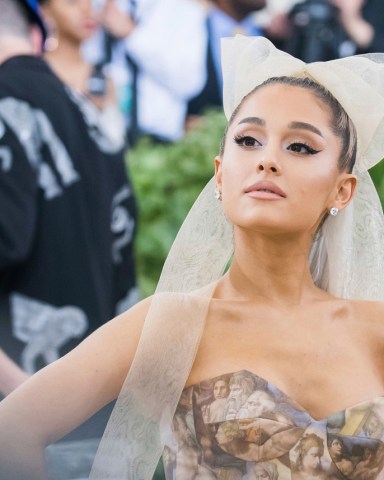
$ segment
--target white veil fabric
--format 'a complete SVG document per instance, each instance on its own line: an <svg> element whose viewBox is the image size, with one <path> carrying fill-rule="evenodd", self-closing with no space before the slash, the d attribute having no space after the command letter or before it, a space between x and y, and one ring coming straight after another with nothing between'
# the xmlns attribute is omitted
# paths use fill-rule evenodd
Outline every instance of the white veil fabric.
<svg viewBox="0 0 384 480"><path fill-rule="evenodd" d="M223 212L221 203L214 198L214 179L212 179L198 198L181 228L164 266L157 290L153 297L135 357L112 414L99 448L90 478L94 480L150 480L172 429L172 420L181 394L193 364L216 283L225 270L233 251L233 231ZM384 58L384 54L350 57L327 62L307 64L275 48L272 43L262 37L239 36L222 40L222 60L224 83L224 110L228 119L243 97L270 77L282 76L309 77L328 89L348 113L357 130L357 159L354 172L358 177L357 193L348 207L336 217L327 218L317 235L310 253L311 270L315 282L333 295L349 299L384 300L384 219L379 199L367 170L384 158Z"/></svg>

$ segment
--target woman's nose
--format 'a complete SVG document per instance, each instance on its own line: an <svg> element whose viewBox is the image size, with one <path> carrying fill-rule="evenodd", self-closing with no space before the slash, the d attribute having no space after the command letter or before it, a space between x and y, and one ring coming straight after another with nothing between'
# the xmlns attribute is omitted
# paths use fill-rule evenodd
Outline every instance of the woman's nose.
<svg viewBox="0 0 384 480"><path fill-rule="evenodd" d="M258 162L257 167L256 167L258 172L262 172L271 173L275 175L280 175L281 173L281 168L279 164L275 161L271 160L262 160Z"/></svg>
<svg viewBox="0 0 384 480"><path fill-rule="evenodd" d="M271 173L275 175L281 175L281 167L279 159L279 147L272 142L266 146L263 152L261 157L260 157L256 168L259 173L263 172L267 173Z"/></svg>

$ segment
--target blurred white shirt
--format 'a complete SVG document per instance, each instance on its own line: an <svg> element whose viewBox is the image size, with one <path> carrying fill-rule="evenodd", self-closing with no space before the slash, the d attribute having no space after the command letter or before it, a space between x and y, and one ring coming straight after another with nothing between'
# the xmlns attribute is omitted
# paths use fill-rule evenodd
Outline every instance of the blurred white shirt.
<svg viewBox="0 0 384 480"><path fill-rule="evenodd" d="M131 80L125 54L129 55L138 66L138 123L141 131L172 141L180 139L184 132L184 122L188 100L200 92L206 80L205 64L207 37L205 25L206 11L202 5L195 0L138 0L136 15L138 24L130 36L115 43L112 56L112 62L109 69L111 76L114 80L119 94L129 87ZM84 56L88 61L95 63L101 60L102 50L102 37L100 32L84 44ZM122 11L129 12L129 0L115 0Z"/></svg>

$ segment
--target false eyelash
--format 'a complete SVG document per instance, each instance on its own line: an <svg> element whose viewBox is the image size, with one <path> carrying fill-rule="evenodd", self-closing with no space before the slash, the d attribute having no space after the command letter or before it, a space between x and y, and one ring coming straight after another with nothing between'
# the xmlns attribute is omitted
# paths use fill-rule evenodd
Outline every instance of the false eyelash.
<svg viewBox="0 0 384 480"><path fill-rule="evenodd" d="M322 150L317 150L313 148L309 145L303 142L294 142L290 144L290 146L295 145L297 145L301 147L305 147L307 149L307 153L312 155L315 154L319 153Z"/></svg>
<svg viewBox="0 0 384 480"><path fill-rule="evenodd" d="M242 145L242 143L244 140L249 138L255 142L257 142L257 140L253 137L249 135L238 135L234 137L234 142L239 145Z"/></svg>

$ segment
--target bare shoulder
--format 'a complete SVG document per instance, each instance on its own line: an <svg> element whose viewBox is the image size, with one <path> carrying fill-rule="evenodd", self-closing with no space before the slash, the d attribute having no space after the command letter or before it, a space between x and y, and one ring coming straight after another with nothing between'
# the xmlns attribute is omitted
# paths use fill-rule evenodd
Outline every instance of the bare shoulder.
<svg viewBox="0 0 384 480"><path fill-rule="evenodd" d="M139 342L145 319L152 301L152 297L148 297L135 305L126 311L103 325L86 339L82 343L81 347L74 350L73 355L79 354L83 356L91 352L98 352L98 357L102 353L106 366L110 362L115 363L115 374L120 370L123 375L126 375L135 354L138 343Z"/></svg>
<svg viewBox="0 0 384 480"><path fill-rule="evenodd" d="M349 302L355 317L358 321L362 323L372 331L376 334L384 336L384 302L380 301L353 301Z"/></svg>
<svg viewBox="0 0 384 480"><path fill-rule="evenodd" d="M370 315L374 318L378 317L379 318L384 319L383 314L384 316L384 301L377 301L361 300L357 300L351 302L354 306L357 312L361 312L363 314Z"/></svg>

